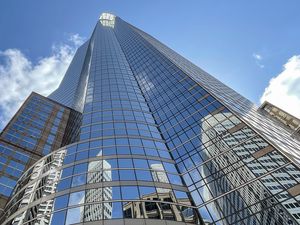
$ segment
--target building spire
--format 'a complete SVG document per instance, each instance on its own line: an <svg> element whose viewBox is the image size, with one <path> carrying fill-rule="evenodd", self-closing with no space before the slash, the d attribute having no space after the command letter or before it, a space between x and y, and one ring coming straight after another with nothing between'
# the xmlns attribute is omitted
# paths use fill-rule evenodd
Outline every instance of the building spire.
<svg viewBox="0 0 300 225"><path fill-rule="evenodd" d="M114 27L115 22L115 18L116 16L110 13L102 13L99 18L100 23L104 26L113 27Z"/></svg>

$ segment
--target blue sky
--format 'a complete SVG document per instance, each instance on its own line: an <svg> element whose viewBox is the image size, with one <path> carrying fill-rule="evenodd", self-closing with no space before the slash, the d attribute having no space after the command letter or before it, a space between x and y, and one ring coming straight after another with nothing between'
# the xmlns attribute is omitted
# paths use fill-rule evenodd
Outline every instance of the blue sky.
<svg viewBox="0 0 300 225"><path fill-rule="evenodd" d="M272 91L287 88L286 93L291 94L293 101L300 109L300 49L299 45L300 35L300 0L294 0L281 1L277 0L253 0L249 1L233 0L222 1L210 0L192 0L188 1L172 0L153 0L149 1L137 0L87 0L49 0L45 1L35 0L18 1L14 0L2 0L0 4L0 76L8 81L15 75L11 65L24 65L17 73L23 78L30 77L30 83L37 80L38 74L45 72L44 67L56 69L54 76L50 70L46 72L44 78L51 76L52 88L58 83L54 80L60 78L70 60L72 55L79 43L90 35L101 12L111 12L155 37L249 99L258 104L270 80L279 76L277 84L273 84ZM22 96L16 97L20 103L31 87L19 85L15 92L22 92ZM8 109L15 110L15 106L10 108L6 105L11 99L6 97L5 101L0 99L0 113ZM5 96L5 82L0 82L0 95ZM279 105L283 107L286 102L282 100ZM292 108L291 113L299 115ZM26 88L26 92L19 89ZM48 66L49 60L52 67ZM277 93L280 97L283 93Z"/></svg>

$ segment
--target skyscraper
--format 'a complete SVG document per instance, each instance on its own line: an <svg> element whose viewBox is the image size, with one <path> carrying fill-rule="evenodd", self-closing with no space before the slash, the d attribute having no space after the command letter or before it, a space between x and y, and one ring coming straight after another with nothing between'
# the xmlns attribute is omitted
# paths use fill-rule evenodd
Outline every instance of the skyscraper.
<svg viewBox="0 0 300 225"><path fill-rule="evenodd" d="M174 224L257 225L300 224L300 152L300 143L293 129L264 114L249 101L149 35L110 13L102 13L90 39L79 48L58 89L46 98L33 93L1 134L1 157L14 162L22 161L18 154L31 154L22 166L13 163L12 167L19 171L15 176L9 171L4 170L10 163L3 162L4 168L0 178L1 191L9 197L1 218L1 225L40 224L50 225L71 224L135 224L157 224L170 225ZM8 156L7 152L13 152L14 156Z"/></svg>

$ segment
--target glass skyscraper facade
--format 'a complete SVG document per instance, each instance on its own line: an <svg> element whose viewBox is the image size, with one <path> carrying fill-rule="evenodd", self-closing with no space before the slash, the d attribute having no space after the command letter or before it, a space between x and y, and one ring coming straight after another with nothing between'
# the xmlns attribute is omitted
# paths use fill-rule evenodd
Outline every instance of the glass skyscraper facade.
<svg viewBox="0 0 300 225"><path fill-rule="evenodd" d="M262 113L251 102L217 80L149 35L111 14L102 13L90 39L79 48L58 89L46 98L35 93L31 95L1 134L1 159L0 192L3 196L3 211L0 221L2 225L68 225L72 224L133 225L151 224L166 225L178 224L225 225L291 225L300 224L300 182L299 155L300 143L295 131Z"/></svg>

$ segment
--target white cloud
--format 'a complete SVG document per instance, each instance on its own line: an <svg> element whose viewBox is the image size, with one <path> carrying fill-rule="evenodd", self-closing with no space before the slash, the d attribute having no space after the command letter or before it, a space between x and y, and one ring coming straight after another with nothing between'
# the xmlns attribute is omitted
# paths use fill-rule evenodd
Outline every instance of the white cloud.
<svg viewBox="0 0 300 225"><path fill-rule="evenodd" d="M253 56L255 59L260 60L262 59L262 56L258 54L254 53Z"/></svg>
<svg viewBox="0 0 300 225"><path fill-rule="evenodd" d="M266 100L280 108L299 118L300 118L300 55L297 55L290 58L287 63L283 66L283 70L280 74L276 76L271 79L268 86L265 90L260 100L262 102Z"/></svg>
<svg viewBox="0 0 300 225"><path fill-rule="evenodd" d="M12 117L23 102L29 95L33 91L34 91L45 96L49 95L51 92L57 88L73 57L77 48L83 42L83 38L76 34L70 36L70 43L66 43L52 46L52 52L50 56L39 59L35 64L18 49L8 49L0 52L0 131L8 121Z"/></svg>
<svg viewBox="0 0 300 225"><path fill-rule="evenodd" d="M78 34L72 34L74 35L70 35L69 41L73 42L76 46L80 46L84 42L85 38L82 37Z"/></svg>
<svg viewBox="0 0 300 225"><path fill-rule="evenodd" d="M261 62L263 58L260 54L254 53L252 55L255 60L256 64L261 68L264 68L264 66Z"/></svg>

